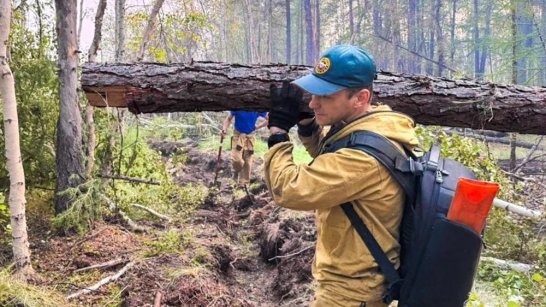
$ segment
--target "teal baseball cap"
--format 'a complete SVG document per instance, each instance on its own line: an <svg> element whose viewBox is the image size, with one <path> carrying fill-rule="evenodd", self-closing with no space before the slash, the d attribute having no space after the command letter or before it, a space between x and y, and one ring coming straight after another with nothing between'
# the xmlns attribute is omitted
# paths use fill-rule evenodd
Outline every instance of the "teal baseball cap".
<svg viewBox="0 0 546 307"><path fill-rule="evenodd" d="M295 80L292 82L304 90L314 95L329 95L348 88L363 87L371 85L376 76L376 66L372 57L362 48L350 45L336 45L325 52L313 69L313 73Z"/></svg>

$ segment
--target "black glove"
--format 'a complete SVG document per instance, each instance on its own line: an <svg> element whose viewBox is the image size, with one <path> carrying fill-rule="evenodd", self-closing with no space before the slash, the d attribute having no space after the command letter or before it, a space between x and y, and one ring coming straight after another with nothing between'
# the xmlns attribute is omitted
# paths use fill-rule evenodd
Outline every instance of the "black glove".
<svg viewBox="0 0 546 307"><path fill-rule="evenodd" d="M308 111L304 110L299 112L298 121L298 122L305 119L313 118L315 115L313 111Z"/></svg>
<svg viewBox="0 0 546 307"><path fill-rule="evenodd" d="M277 88L273 83L270 88L270 95L271 103L269 117L268 128L275 127L288 131L299 121L300 110L300 105L302 102L303 93L301 89L287 81L283 81L282 88Z"/></svg>

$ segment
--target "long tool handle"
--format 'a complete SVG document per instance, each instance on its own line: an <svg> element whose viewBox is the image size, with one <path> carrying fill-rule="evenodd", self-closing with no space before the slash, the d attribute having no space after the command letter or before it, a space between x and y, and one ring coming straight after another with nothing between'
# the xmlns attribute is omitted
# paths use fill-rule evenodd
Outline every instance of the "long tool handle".
<svg viewBox="0 0 546 307"><path fill-rule="evenodd" d="M220 145L218 151L217 161L216 165L214 181L213 180L213 184L214 186L217 182L217 180L219 172L221 165L221 155L223 147L224 135L222 132L221 136Z"/></svg>

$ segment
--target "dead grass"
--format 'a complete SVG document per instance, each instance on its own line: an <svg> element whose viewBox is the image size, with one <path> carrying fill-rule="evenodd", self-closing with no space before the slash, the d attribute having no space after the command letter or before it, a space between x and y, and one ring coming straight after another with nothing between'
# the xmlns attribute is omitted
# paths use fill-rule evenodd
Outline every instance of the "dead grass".
<svg viewBox="0 0 546 307"><path fill-rule="evenodd" d="M4 306L9 307L9 306L40 307L47 307L70 306L61 294L50 288L46 287L40 287L21 282L15 279L10 273L9 269L0 270L0 306Z"/></svg>

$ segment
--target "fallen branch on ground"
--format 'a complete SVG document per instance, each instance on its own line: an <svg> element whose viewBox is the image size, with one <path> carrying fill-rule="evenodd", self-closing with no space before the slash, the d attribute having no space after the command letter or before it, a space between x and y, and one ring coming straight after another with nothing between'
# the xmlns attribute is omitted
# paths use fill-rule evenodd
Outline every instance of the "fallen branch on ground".
<svg viewBox="0 0 546 307"><path fill-rule="evenodd" d="M511 143L509 138L499 137L492 137L473 132L465 132L467 133L456 131L448 131L444 130L445 133L450 136L454 135L458 135L464 137L477 139L484 142L493 143L497 143L507 145ZM533 148L534 144L525 142L518 141L515 146L518 147L529 149Z"/></svg>
<svg viewBox="0 0 546 307"><path fill-rule="evenodd" d="M492 204L496 207L501 208L526 217L533 218L539 218L542 214L540 211L536 210L528 209L521 206L516 205L497 198L495 198Z"/></svg>
<svg viewBox="0 0 546 307"><path fill-rule="evenodd" d="M481 261L486 261L491 262L500 267L506 269L508 269L516 271L523 273L529 273L535 266L528 264L513 262L495 258L491 257L481 257Z"/></svg>
<svg viewBox="0 0 546 307"><path fill-rule="evenodd" d="M81 272L93 269L103 268L107 268L118 265L119 264L127 262L128 260L120 258L118 258L105 262L93 265L75 270L74 273Z"/></svg>
<svg viewBox="0 0 546 307"><path fill-rule="evenodd" d="M532 156L538 148L544 137L545 136L541 136L539 139L533 146L530 150L527 155L521 163L515 167L515 168L511 171L516 172L521 168L527 163L530 162Z"/></svg>
<svg viewBox="0 0 546 307"><path fill-rule="evenodd" d="M138 204L133 204L130 206L141 209L159 218L168 221L166 222L171 222L172 219L170 217L160 213L152 209L142 205Z"/></svg>
<svg viewBox="0 0 546 307"><path fill-rule="evenodd" d="M112 176L114 175L103 174L99 174L98 177L101 178L111 179L118 180L123 180L138 183L154 185L158 185L162 184L159 181L151 179L145 179L132 177L120 175Z"/></svg>
<svg viewBox="0 0 546 307"><path fill-rule="evenodd" d="M120 209L119 208L113 201L103 194L99 195L105 200L109 207L109 209L118 214L122 221L126 223L129 227L132 230L136 232L144 232L145 230L144 228L140 226L129 217L125 212Z"/></svg>
<svg viewBox="0 0 546 307"><path fill-rule="evenodd" d="M521 181L528 182L532 182L535 184L544 188L546 188L546 185L544 184L543 184L534 178L530 177L525 177L509 172L501 170L502 172L508 176L512 177Z"/></svg>
<svg viewBox="0 0 546 307"><path fill-rule="evenodd" d="M271 261L275 259L279 259L292 257L302 253L311 248L314 247L314 243L313 245L308 246L297 252L285 255L276 256L269 259L267 260L270 261Z"/></svg>
<svg viewBox="0 0 546 307"><path fill-rule="evenodd" d="M159 307L161 306L161 302L162 294L159 290L156 294L154 302L154 307Z"/></svg>
<svg viewBox="0 0 546 307"><path fill-rule="evenodd" d="M215 128L216 130L221 131L222 129L217 127L220 126L220 125L210 118L206 112L202 112L201 115L202 113L203 118L209 122L211 127Z"/></svg>
<svg viewBox="0 0 546 307"><path fill-rule="evenodd" d="M94 285L81 290L67 296L65 299L70 300L79 296L89 293L98 289L102 286L106 284L116 280L124 274L126 273L126 271L134 265L134 262L130 262L126 265L119 271L115 274L107 277L103 279Z"/></svg>

